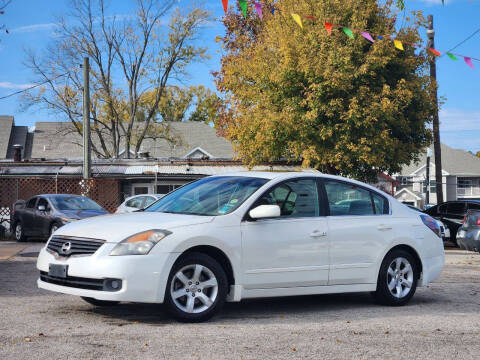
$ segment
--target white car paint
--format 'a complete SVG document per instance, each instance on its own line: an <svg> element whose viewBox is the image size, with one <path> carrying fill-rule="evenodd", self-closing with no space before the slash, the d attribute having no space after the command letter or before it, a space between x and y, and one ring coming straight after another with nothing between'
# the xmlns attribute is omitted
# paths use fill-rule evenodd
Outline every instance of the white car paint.
<svg viewBox="0 0 480 360"><path fill-rule="evenodd" d="M116 214L123 213L133 212L137 211L143 207L147 207L145 205L146 201L142 198L147 198L151 201L155 201L163 197L163 195L159 194L144 194L140 195L136 195L126 198L124 202L118 206L118 207L115 212ZM128 204L131 200L135 200L136 199L141 199L140 203L143 205L139 207L136 207L128 206Z"/></svg>
<svg viewBox="0 0 480 360"><path fill-rule="evenodd" d="M444 252L442 240L425 226L418 215L387 194L381 193L389 201L390 213L385 215L357 216L359 215L264 219L257 221L245 221L244 217L258 198L268 189L284 180L302 177L340 180L380 193L377 189L357 181L316 173L276 173L249 172L228 174L230 176L257 177L269 180L232 213L219 216L202 216L147 212L102 216L88 219L65 225L56 231L55 235L107 240L93 255L64 257L56 255L44 247L38 256L37 267L40 271L48 272L50 264L68 264L68 275L87 278L122 278L123 284L121 291L112 292L82 289L48 283L39 279L37 283L40 288L58 292L104 300L162 303L170 270L175 262L183 252L195 246L211 246L223 251L231 264L235 283L231 285L227 300L236 301L246 298L348 292L375 291L380 267L386 254L397 245L408 245L417 253L422 265L422 273L418 286L424 286L439 277L444 263ZM116 244L132 234L152 229L161 229L172 231L146 255L110 256L110 252Z"/></svg>

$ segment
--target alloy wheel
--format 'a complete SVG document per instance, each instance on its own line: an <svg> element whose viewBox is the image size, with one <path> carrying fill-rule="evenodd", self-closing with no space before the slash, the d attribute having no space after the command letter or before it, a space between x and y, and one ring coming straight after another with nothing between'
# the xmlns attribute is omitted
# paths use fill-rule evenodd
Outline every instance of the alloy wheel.
<svg viewBox="0 0 480 360"><path fill-rule="evenodd" d="M407 259L402 257L398 257L393 260L389 266L387 272L387 280L388 288L392 296L396 298L400 299L408 295L412 288L414 277L413 269L410 263Z"/></svg>
<svg viewBox="0 0 480 360"><path fill-rule="evenodd" d="M17 241L20 241L22 238L22 230L23 232L22 226L21 224L17 224L15 228L15 237Z"/></svg>
<svg viewBox="0 0 480 360"><path fill-rule="evenodd" d="M218 282L213 272L205 266L198 264L193 264L182 267L172 278L170 289L170 295L176 307L182 311L188 313L200 313L205 311L213 305L217 297L218 291Z"/></svg>

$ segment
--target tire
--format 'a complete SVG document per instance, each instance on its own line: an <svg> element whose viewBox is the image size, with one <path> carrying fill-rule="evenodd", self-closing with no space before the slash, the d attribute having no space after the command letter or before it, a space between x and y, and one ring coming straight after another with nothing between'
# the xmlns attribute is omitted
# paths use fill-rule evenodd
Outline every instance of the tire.
<svg viewBox="0 0 480 360"><path fill-rule="evenodd" d="M192 253L178 259L172 268L168 279L165 294L165 299L164 303L169 314L179 321L184 322L202 322L209 319L220 311L224 304L227 294L228 283L226 273L220 264L214 258L202 253Z"/></svg>
<svg viewBox="0 0 480 360"><path fill-rule="evenodd" d="M381 304L391 306L402 306L408 303L413 296L416 290L419 274L419 267L415 258L407 251L400 249L396 249L386 255L381 265L377 283L377 288L373 295L376 301Z"/></svg>
<svg viewBox="0 0 480 360"><path fill-rule="evenodd" d="M93 298L87 297L81 297L83 300L92 305L97 306L103 307L114 306L120 303L118 302L120 301L112 301L98 300Z"/></svg>
<svg viewBox="0 0 480 360"><path fill-rule="evenodd" d="M12 232L13 236L16 241L21 242L26 241L27 238L26 238L24 234L24 230L23 226L21 222L17 222L14 227L14 231Z"/></svg>

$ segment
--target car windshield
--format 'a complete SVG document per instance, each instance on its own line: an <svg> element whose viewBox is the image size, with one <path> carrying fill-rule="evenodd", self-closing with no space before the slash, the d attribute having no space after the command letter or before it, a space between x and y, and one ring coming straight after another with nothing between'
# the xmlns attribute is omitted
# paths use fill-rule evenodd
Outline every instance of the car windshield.
<svg viewBox="0 0 480 360"><path fill-rule="evenodd" d="M268 181L267 179L248 177L223 176L205 178L184 186L172 192L161 199L145 210L148 212L158 212L202 215L215 216L228 214L237 208L252 194Z"/></svg>
<svg viewBox="0 0 480 360"><path fill-rule="evenodd" d="M69 197L55 197L49 198L55 207L59 210L103 210L103 208L88 197L78 196L73 196Z"/></svg>

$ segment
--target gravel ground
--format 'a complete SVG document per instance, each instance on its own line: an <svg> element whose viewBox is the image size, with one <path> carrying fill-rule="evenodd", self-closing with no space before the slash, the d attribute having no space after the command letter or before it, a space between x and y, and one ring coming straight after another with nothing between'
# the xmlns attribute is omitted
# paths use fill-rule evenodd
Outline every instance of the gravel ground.
<svg viewBox="0 0 480 360"><path fill-rule="evenodd" d="M374 304L368 294L329 295L255 300L227 304L221 315L204 324L180 324L168 318L160 305L136 304L125 304L110 308L96 308L73 296L50 293L36 288L35 252L38 246L27 248L20 254L0 263L0 359L124 359L326 359L480 359L480 254L456 250L447 251L447 263L441 278L426 288L419 288L410 305L399 308L382 307Z"/></svg>

